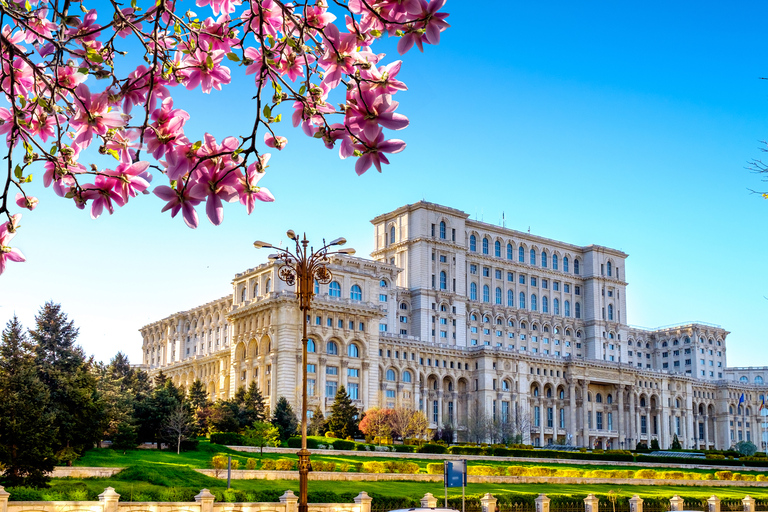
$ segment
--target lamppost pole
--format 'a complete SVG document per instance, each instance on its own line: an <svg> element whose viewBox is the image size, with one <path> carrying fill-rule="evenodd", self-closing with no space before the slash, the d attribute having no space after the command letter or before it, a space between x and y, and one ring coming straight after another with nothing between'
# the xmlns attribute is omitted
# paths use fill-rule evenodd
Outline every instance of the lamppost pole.
<svg viewBox="0 0 768 512"><path fill-rule="evenodd" d="M310 467L310 453L307 447L307 412L308 406L307 383L307 346L308 342L307 327L312 299L314 295L314 281L325 284L331 281L332 275L327 266L331 255L338 254L353 255L356 250L349 248L329 252L330 247L343 245L347 242L343 237L326 244L323 239L323 245L317 252L310 246L305 234L300 240L293 230L289 230L286 236L295 243L295 252L291 252L288 248L279 248L262 241L254 242L254 248L271 248L277 250L277 254L273 254L268 257L279 263L278 277L290 286L296 285L296 292L302 326L302 395L301 418L301 449L297 454L299 458L299 478L300 482L298 512L308 512L307 494L308 474Z"/></svg>

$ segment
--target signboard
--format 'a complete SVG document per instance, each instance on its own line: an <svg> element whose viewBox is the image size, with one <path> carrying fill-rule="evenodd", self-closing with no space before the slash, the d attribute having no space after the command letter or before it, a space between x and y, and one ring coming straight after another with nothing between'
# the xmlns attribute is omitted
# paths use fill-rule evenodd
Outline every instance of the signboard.
<svg viewBox="0 0 768 512"><path fill-rule="evenodd" d="M465 487L467 482L467 469L466 460L461 460L457 461L444 461L444 487Z"/></svg>

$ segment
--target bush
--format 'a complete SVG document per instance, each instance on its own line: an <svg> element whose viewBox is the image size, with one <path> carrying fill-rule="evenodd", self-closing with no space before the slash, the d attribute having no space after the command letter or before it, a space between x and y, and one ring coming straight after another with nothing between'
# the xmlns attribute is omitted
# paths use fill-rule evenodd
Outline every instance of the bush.
<svg viewBox="0 0 768 512"><path fill-rule="evenodd" d="M36 489L29 487L21 486L7 489L10 494L9 501L43 501L42 496L42 490Z"/></svg>
<svg viewBox="0 0 768 512"><path fill-rule="evenodd" d="M339 439L333 442L333 448L337 450L354 450L356 442L352 441L348 441Z"/></svg>
<svg viewBox="0 0 768 512"><path fill-rule="evenodd" d="M246 461L246 469L251 470L255 470L257 466L257 459L253 458L248 458Z"/></svg>
<svg viewBox="0 0 768 512"><path fill-rule="evenodd" d="M239 460L235 459L231 459L231 469L233 470L237 470L239 467Z"/></svg>
<svg viewBox="0 0 768 512"><path fill-rule="evenodd" d="M444 464L440 463L428 463L427 466L427 473L430 474L443 474L444 472Z"/></svg>
<svg viewBox="0 0 768 512"><path fill-rule="evenodd" d="M465 446L452 446L448 448L448 453L458 455L482 455L483 448L479 447ZM506 450L506 448L498 448L495 450ZM498 454L494 452L494 456Z"/></svg>
<svg viewBox="0 0 768 512"><path fill-rule="evenodd" d="M432 443L423 445L419 450L419 453L443 454L447 453L447 447L436 444L430 444Z"/></svg>
<svg viewBox="0 0 768 512"><path fill-rule="evenodd" d="M335 432L329 431L325 433L325 437L328 438L336 438L338 437Z"/></svg>
<svg viewBox="0 0 768 512"><path fill-rule="evenodd" d="M349 472L351 471L353 467L351 464L347 463L341 463L339 467L339 470L342 472Z"/></svg>
<svg viewBox="0 0 768 512"><path fill-rule="evenodd" d="M719 471L715 472L715 478L718 480L733 480L733 478L734 474L730 471Z"/></svg>
<svg viewBox="0 0 768 512"><path fill-rule="evenodd" d="M756 476L756 481L758 481L763 482L768 481L768 476L763 474L760 474Z"/></svg>
<svg viewBox="0 0 768 512"><path fill-rule="evenodd" d="M417 448L417 446L413 445L394 445L390 448L393 448L395 452L406 453L415 453Z"/></svg>
<svg viewBox="0 0 768 512"><path fill-rule="evenodd" d="M585 471L578 469L573 468L571 469L557 469L555 476L560 477L571 478L575 478L582 477Z"/></svg>
<svg viewBox="0 0 768 512"><path fill-rule="evenodd" d="M210 443L214 444L243 446L245 443L243 436L237 433L229 432L219 432L210 434Z"/></svg>
<svg viewBox="0 0 768 512"><path fill-rule="evenodd" d="M217 455L212 457L211 465L215 469L226 469L228 465L228 457L224 455Z"/></svg>
<svg viewBox="0 0 768 512"><path fill-rule="evenodd" d="M709 460L725 460L726 457L724 455L718 454L706 454L705 457Z"/></svg>
<svg viewBox="0 0 768 512"><path fill-rule="evenodd" d="M375 461L368 461L363 463L363 473L386 473L386 467L383 462Z"/></svg>
<svg viewBox="0 0 768 512"><path fill-rule="evenodd" d="M332 462L314 461L312 464L312 470L314 471L335 472L336 468L336 463Z"/></svg>
<svg viewBox="0 0 768 512"><path fill-rule="evenodd" d="M415 474L419 472L420 469L418 464L413 462L402 461L398 461L388 461L384 464L387 473Z"/></svg>
<svg viewBox="0 0 768 512"><path fill-rule="evenodd" d="M289 459L280 459L275 462L275 469L279 471L290 471L294 469L294 461Z"/></svg>
<svg viewBox="0 0 768 512"><path fill-rule="evenodd" d="M292 437L287 440L287 444L289 448L301 448L301 437ZM307 437L307 449L317 449L319 444L318 440L310 437Z"/></svg>
<svg viewBox="0 0 768 512"><path fill-rule="evenodd" d="M655 471L651 469L642 469L644 470L639 470L635 472L633 478L640 479L655 479L656 477L656 471Z"/></svg>
<svg viewBox="0 0 768 512"><path fill-rule="evenodd" d="M263 459L261 465L261 469L264 470L272 470L272 471L276 469L276 465L274 460L270 459Z"/></svg>
<svg viewBox="0 0 768 512"><path fill-rule="evenodd" d="M522 466L508 466L506 472L507 476L525 476L527 468Z"/></svg>

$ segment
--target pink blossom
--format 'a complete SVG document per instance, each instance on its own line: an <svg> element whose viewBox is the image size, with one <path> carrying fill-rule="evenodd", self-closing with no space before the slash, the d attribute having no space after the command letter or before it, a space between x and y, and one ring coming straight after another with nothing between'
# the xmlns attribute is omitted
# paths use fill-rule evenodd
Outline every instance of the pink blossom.
<svg viewBox="0 0 768 512"><path fill-rule="evenodd" d="M361 76L375 83L366 82L368 88L382 94L394 94L400 90L407 90L407 86L401 81L395 79L401 69L402 61L396 61L385 66L377 68L375 66L361 72Z"/></svg>
<svg viewBox="0 0 768 512"><path fill-rule="evenodd" d="M198 217L194 207L198 205L205 197L205 195L197 195L192 191L192 187L186 186L182 180L178 181L175 189L167 186L157 186L153 191L156 196L168 203L161 209L161 213L170 210L173 219L181 209L183 218L187 226L194 229L198 226Z"/></svg>
<svg viewBox="0 0 768 512"><path fill-rule="evenodd" d="M70 89L74 89L77 85L81 83L86 79L86 75L80 73L76 67L69 65L57 67L57 84L63 88Z"/></svg>
<svg viewBox="0 0 768 512"><path fill-rule="evenodd" d="M68 160L60 157L56 159L47 161L44 166L45 171L43 177L44 186L48 187L53 183L54 192L61 197L65 196L75 184L74 175L84 173L86 170L84 166L72 160Z"/></svg>
<svg viewBox="0 0 768 512"><path fill-rule="evenodd" d="M143 192L147 189L152 178L148 172L149 162L144 161L140 161L135 163L122 163L114 170L106 169L105 174L110 177L106 182L122 197L123 203L127 203L130 197L136 197L137 193Z"/></svg>
<svg viewBox="0 0 768 512"><path fill-rule="evenodd" d="M82 199L85 201L92 200L91 211L91 218L96 219L100 216L105 207L111 216L114 211L113 202L119 206L123 206L126 202L121 195L113 189L114 180L106 176L99 175L95 179L94 184L87 184L83 186Z"/></svg>
<svg viewBox="0 0 768 512"><path fill-rule="evenodd" d="M203 21L199 40L200 45L211 50L220 50L225 52L230 52L233 46L238 43L237 35L238 31L230 28L230 24L231 20L229 15L225 14L214 21L212 18L208 18Z"/></svg>
<svg viewBox="0 0 768 512"><path fill-rule="evenodd" d="M221 84L229 84L231 80L229 68L220 64L226 53L220 50L214 50L206 52L199 48L187 56L182 62L183 68L183 72L187 78L186 89L191 90L195 88L199 85L204 93L210 93L212 88L221 90Z"/></svg>
<svg viewBox="0 0 768 512"><path fill-rule="evenodd" d="M150 129L144 134L147 142L147 149L156 159L160 159L164 154L175 146L181 144L186 144L188 141L184 134L183 129L184 124L190 117L188 113L180 109L173 109L173 100L169 97L162 101L161 108L152 112L151 117L155 122L150 125Z"/></svg>
<svg viewBox="0 0 768 512"><path fill-rule="evenodd" d="M131 163L135 157L136 151L141 145L139 141L139 131L135 129L129 130L117 130L112 133L104 147L108 149L118 152L118 157L121 163Z"/></svg>
<svg viewBox="0 0 768 512"><path fill-rule="evenodd" d="M192 149L192 144L176 145L173 149L165 153L165 158L166 174L170 180L178 180L185 176L194 165L194 163L197 159L195 153Z"/></svg>
<svg viewBox="0 0 768 512"><path fill-rule="evenodd" d="M282 29L283 23L283 14L280 6L272 0L262 0L258 3L251 3L242 17L247 21L250 28L254 33L275 36L278 30Z"/></svg>
<svg viewBox="0 0 768 512"><path fill-rule="evenodd" d="M134 9L129 7L120 10L120 11L127 22L131 23L129 24L121 21L124 25L122 29L116 33L120 38L125 38L134 33L133 28L129 25L132 24L135 29L140 31L142 28L142 23L135 21L136 17Z"/></svg>
<svg viewBox="0 0 768 512"><path fill-rule="evenodd" d="M26 196L22 193L18 192L15 197L15 201L18 206L25 209L34 210L37 206L39 202L37 198L33 196Z"/></svg>
<svg viewBox="0 0 768 512"><path fill-rule="evenodd" d="M338 29L335 25L328 25L324 30L324 41L325 51L322 57L318 60L318 64L325 70L325 74L323 83L334 89L341 81L342 73L351 75L354 71L354 64L356 61L356 51L357 41L354 34L346 34L342 37Z"/></svg>
<svg viewBox="0 0 768 512"><path fill-rule="evenodd" d="M18 262L22 262L26 261L24 256L20 250L9 246L10 242L16 234L16 229L22 214L17 214L11 217L11 221L0 224L0 275L4 272L6 265L8 261Z"/></svg>
<svg viewBox="0 0 768 512"><path fill-rule="evenodd" d="M336 16L333 14L327 11L327 6L319 2L317 5L307 7L305 13L305 17L307 25L312 28L321 29L336 20Z"/></svg>
<svg viewBox="0 0 768 512"><path fill-rule="evenodd" d="M48 8L40 8L28 21L28 30L25 37L25 43L34 43L40 40L41 42L46 38L50 38L53 32L58 29L57 25L47 19Z"/></svg>
<svg viewBox="0 0 768 512"><path fill-rule="evenodd" d="M254 209L256 200L266 202L270 202L274 201L274 197L268 189L257 186L258 181L264 176L264 171L270 158L270 154L264 154L259 157L259 161L248 166L244 177L240 175L236 184L236 189L241 202L246 208L248 214L250 215Z"/></svg>
<svg viewBox="0 0 768 512"><path fill-rule="evenodd" d="M439 13L438 10L444 6L446 0L431 0L427 6L426 0L421 0L422 10L423 11L420 17L426 18L425 25L426 31L424 35L425 41L434 45L439 44L441 32L450 27L448 23L444 21L449 15L448 13Z"/></svg>
<svg viewBox="0 0 768 512"><path fill-rule="evenodd" d="M222 13L227 14L235 12L237 6L242 4L242 0L197 0L195 4L199 7L203 7L209 5L216 16Z"/></svg>
<svg viewBox="0 0 768 512"><path fill-rule="evenodd" d="M287 143L287 138L280 136L273 136L271 133L267 132L264 137L264 141L267 146L281 150L284 148Z"/></svg>
<svg viewBox="0 0 768 512"><path fill-rule="evenodd" d="M117 128L126 124L126 120L120 112L109 112L107 92L91 96L90 90L83 82L77 86L75 93L75 101L76 113L70 121L70 126L76 130L73 142L80 144L84 148L90 144L94 135L105 135L110 128Z"/></svg>
<svg viewBox="0 0 768 512"><path fill-rule="evenodd" d="M359 137L360 141L353 142L344 140L340 149L340 155L344 158L351 155L356 151L362 153L355 165L355 170L358 175L365 173L373 164L380 173L381 171L381 164L389 164L388 158L381 153L398 153L405 149L406 145L404 141L396 139L386 140L385 142L383 132L380 128L376 138L369 139L364 136Z"/></svg>
<svg viewBox="0 0 768 512"><path fill-rule="evenodd" d="M284 53L280 62L280 68L282 73L287 75L291 81L296 81L297 77L304 76L304 70L305 64L311 64L315 61L315 57L310 54L298 54L291 52Z"/></svg>
<svg viewBox="0 0 768 512"><path fill-rule="evenodd" d="M355 132L361 132L370 140L376 138L380 125L385 128L396 130L405 128L410 123L405 115L394 113L399 103L391 100L391 95L385 94L375 94L369 91L363 91L362 95L354 94L349 94L346 113L346 124ZM353 88L350 92L356 92Z"/></svg>
<svg viewBox="0 0 768 512"><path fill-rule="evenodd" d="M63 124L65 120L64 116L58 115L49 115L37 107L34 112L29 128L31 133L40 137L46 143L48 139L56 134L57 120L59 124Z"/></svg>

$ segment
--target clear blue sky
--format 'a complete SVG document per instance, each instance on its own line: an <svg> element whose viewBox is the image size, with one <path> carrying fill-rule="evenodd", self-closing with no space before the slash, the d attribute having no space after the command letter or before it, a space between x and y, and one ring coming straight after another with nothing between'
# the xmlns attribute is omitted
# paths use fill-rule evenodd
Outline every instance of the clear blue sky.
<svg viewBox="0 0 768 512"><path fill-rule="evenodd" d="M765 2L634 2L613 6L595 2L468 2L452 0L447 5L453 27L444 33L442 45L408 53L400 76L411 89L396 95L412 126L396 134L409 144L380 175L373 170L357 178L352 160L345 161L285 123L288 148L273 156L268 174L261 182L276 194L276 203L259 205L250 217L236 204L225 208L225 223L216 229L205 219L197 230L189 230L180 219L159 213L163 203L153 196L142 196L113 215L94 220L48 190L34 189L41 198L39 209L24 215L23 228L14 240L29 262L11 265L0 279L0 322L5 323L15 311L27 326L45 300L58 301L81 329L80 343L99 360L107 360L120 350L140 362L140 326L231 293L232 275L266 260L266 254L251 248L255 238L285 243L285 229L305 230L313 240L345 236L362 256L372 251L371 217L421 199L456 207L493 224L504 214L509 227L576 244L600 244L627 251L628 322L649 327L694 320L717 323L733 333L728 338L728 365L768 365L764 321L768 316L768 279L766 270L768 202L748 193L762 184L744 168L750 159L760 157L760 141L768 137L768 81L767 43L760 22L768 18ZM206 129L221 138L246 131L255 107L248 101L252 81L237 70L238 84L216 95L180 94L175 105L193 114L186 133L198 139ZM397 59L391 43L383 44L389 60Z"/></svg>

